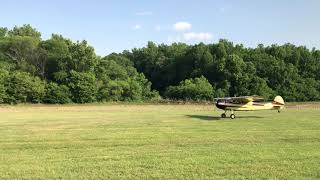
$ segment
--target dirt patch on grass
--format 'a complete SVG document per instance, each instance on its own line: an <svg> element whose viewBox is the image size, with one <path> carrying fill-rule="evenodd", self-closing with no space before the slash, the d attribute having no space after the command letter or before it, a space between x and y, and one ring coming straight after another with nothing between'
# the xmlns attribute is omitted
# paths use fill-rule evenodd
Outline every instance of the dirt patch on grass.
<svg viewBox="0 0 320 180"><path fill-rule="evenodd" d="M6 105L0 106L0 113L3 112L143 112L160 111L158 110L165 111L171 111L176 109L181 110L189 111L187 110L197 111L201 111L214 110L214 105L194 105L190 104L186 105L186 104L177 105L177 104L173 105L167 104L169 105L157 104L143 104L139 105L133 104L116 104L96 105L92 105L87 105L20 105L14 106Z"/></svg>
<svg viewBox="0 0 320 180"><path fill-rule="evenodd" d="M8 105L4 105L0 106L0 112L42 112L143 112L158 111L160 110L164 112L168 111L177 110L182 111L215 111L218 109L212 104L93 104L77 105L79 104L60 105L29 104L25 105L13 105L15 106ZM308 103L286 103L286 108L293 109L320 109L320 102L312 102Z"/></svg>
<svg viewBox="0 0 320 180"><path fill-rule="evenodd" d="M320 102L307 102L303 103L288 103L286 104L286 108L293 109L319 109L320 111Z"/></svg>

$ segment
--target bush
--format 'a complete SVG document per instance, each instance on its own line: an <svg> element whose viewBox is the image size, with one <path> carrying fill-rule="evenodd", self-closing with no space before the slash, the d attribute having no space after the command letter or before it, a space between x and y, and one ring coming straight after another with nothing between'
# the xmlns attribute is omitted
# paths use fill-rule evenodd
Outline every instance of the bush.
<svg viewBox="0 0 320 180"><path fill-rule="evenodd" d="M147 100L160 99L160 95L159 95L158 91L152 90L151 87L151 82L147 80L143 73L139 73L134 79L134 82L137 82L141 88L141 92L138 93L142 94L140 96L142 100Z"/></svg>
<svg viewBox="0 0 320 180"><path fill-rule="evenodd" d="M44 99L44 102L47 103L60 104L64 104L72 102L70 98L71 96L71 95L70 91L68 87L64 85L59 85L55 83L51 82L46 85L46 95Z"/></svg>
<svg viewBox="0 0 320 180"><path fill-rule="evenodd" d="M129 83L127 81L117 80L111 80L101 88L100 89L98 95L99 93L99 101L104 101L102 102L109 101L123 101L128 99L125 96L126 93L127 95L130 88L130 87Z"/></svg>
<svg viewBox="0 0 320 180"><path fill-rule="evenodd" d="M7 99L6 89L7 89L5 85L5 83L8 77L9 73L7 71L3 70L0 69L0 103L6 102L5 101L6 97Z"/></svg>
<svg viewBox="0 0 320 180"><path fill-rule="evenodd" d="M36 77L32 77L29 73L23 72L12 72L5 83L6 88L7 92L7 97L5 102L10 103L24 103L28 102L35 103L41 103L45 94L45 84L40 78Z"/></svg>
<svg viewBox="0 0 320 180"><path fill-rule="evenodd" d="M180 82L178 86L169 86L165 92L165 96L168 98L182 100L193 100L197 101L204 100L213 100L214 96L214 90L212 86L205 77L201 76L200 78L188 79L185 80Z"/></svg>
<svg viewBox="0 0 320 180"><path fill-rule="evenodd" d="M151 84L145 77L142 73L138 73L127 58L121 57L113 54L103 59L100 63L96 70L97 77L99 81L99 92L97 96L98 100L103 102L110 101L138 101L149 100L157 98L160 95L155 91L151 91Z"/></svg>
<svg viewBox="0 0 320 180"><path fill-rule="evenodd" d="M109 81L104 87L100 89L99 94L99 100L102 101L141 101L142 99L143 93L141 85L136 81L129 79L125 80L119 80Z"/></svg>
<svg viewBox="0 0 320 180"><path fill-rule="evenodd" d="M80 103L86 103L95 102L96 100L97 89L96 80L94 74L88 73L84 73L73 71L71 71L68 85L72 94L72 98L73 102Z"/></svg>
<svg viewBox="0 0 320 180"><path fill-rule="evenodd" d="M139 101L148 100L159 99L159 95L157 91L151 91L151 83L145 78L143 74L140 74L132 78L129 78L125 80L110 80L102 86L99 90L98 96L98 100L103 102L110 101Z"/></svg>

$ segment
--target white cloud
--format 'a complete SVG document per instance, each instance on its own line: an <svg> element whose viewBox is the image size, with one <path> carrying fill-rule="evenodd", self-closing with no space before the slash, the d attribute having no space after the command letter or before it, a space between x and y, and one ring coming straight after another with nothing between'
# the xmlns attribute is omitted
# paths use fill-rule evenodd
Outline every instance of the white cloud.
<svg viewBox="0 0 320 180"><path fill-rule="evenodd" d="M179 31L183 31L191 29L192 25L191 24L187 22L181 22L183 21L179 22L178 22L173 25L174 30Z"/></svg>
<svg viewBox="0 0 320 180"><path fill-rule="evenodd" d="M142 26L138 24L135 25L131 28L134 30L138 30L142 28Z"/></svg>
<svg viewBox="0 0 320 180"><path fill-rule="evenodd" d="M135 15L140 16L148 16L154 14L150 11L142 11L140 12L136 12Z"/></svg>
<svg viewBox="0 0 320 180"><path fill-rule="evenodd" d="M183 38L188 41L193 40L203 40L201 41L212 39L212 37L213 37L211 33L206 32L194 33L196 32L191 32L189 33L185 33L183 34Z"/></svg>

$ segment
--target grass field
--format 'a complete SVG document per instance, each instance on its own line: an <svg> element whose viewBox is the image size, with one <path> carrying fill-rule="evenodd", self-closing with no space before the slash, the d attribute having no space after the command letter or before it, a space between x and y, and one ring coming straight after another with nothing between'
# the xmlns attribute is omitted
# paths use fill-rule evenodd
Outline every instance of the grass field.
<svg viewBox="0 0 320 180"><path fill-rule="evenodd" d="M315 106L305 106L288 108L279 114L275 111L245 112L238 112L235 120L219 118L221 112L214 111L213 105L81 105L67 106L23 105L21 106L0 106L0 179L142 179L237 179L320 179L320 110Z"/></svg>

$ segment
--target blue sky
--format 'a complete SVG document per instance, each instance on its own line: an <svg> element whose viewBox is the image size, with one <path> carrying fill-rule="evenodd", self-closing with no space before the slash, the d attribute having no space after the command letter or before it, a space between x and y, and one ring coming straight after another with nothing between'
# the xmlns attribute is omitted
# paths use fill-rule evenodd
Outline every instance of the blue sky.
<svg viewBox="0 0 320 180"><path fill-rule="evenodd" d="M149 41L168 44L179 41L191 44L200 42L211 43L223 38L252 47L260 43L269 45L275 43L282 44L288 42L298 45L305 45L309 48L315 47L320 50L320 0L259 0L255 1L249 0L157 0L54 0L0 0L0 26L11 28L15 25L30 24L39 30L42 34L43 39L50 38L52 33L57 33L74 40L87 40L96 50L97 54L104 55L113 52L120 52L125 49L144 46Z"/></svg>

